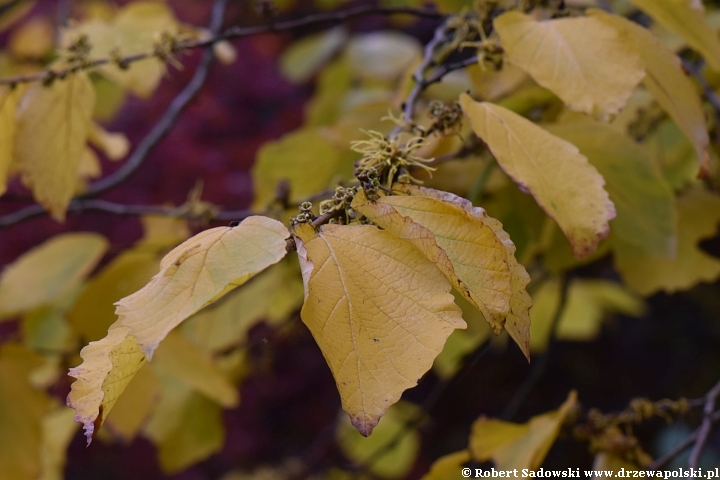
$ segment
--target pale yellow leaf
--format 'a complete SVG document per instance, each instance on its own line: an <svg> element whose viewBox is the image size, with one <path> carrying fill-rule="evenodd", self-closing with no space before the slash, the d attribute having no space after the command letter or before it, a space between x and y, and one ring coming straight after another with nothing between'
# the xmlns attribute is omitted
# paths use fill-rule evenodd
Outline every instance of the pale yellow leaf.
<svg viewBox="0 0 720 480"><path fill-rule="evenodd" d="M575 146L555 136L528 120L502 107L485 102L475 102L465 94L460 97L462 109L469 118L474 132L487 144L503 170L523 189L531 193L546 213L556 221L572 245L575 256L581 258L595 250L599 241L609 234L609 222L615 215L615 209L603 187L605 183L604 179Z"/></svg>
<svg viewBox="0 0 720 480"><path fill-rule="evenodd" d="M324 63L328 61L342 46L348 38L348 33L344 26L339 26L321 33L310 35L294 42L280 57L279 64L281 72L290 80L297 83L302 83L308 81Z"/></svg>
<svg viewBox="0 0 720 480"><path fill-rule="evenodd" d="M13 31L8 42L8 49L15 58L24 59L41 60L53 47L55 35L55 25L48 17L34 16L29 19Z"/></svg>
<svg viewBox="0 0 720 480"><path fill-rule="evenodd" d="M77 379L72 385L70 393L67 398L67 405L76 410L75 421L82 423L89 444L120 396L137 372L146 361L146 357L132 335L129 335L129 328L121 326L119 320L109 328L107 336L98 341L92 342L81 350L82 364L69 370L69 375Z"/></svg>
<svg viewBox="0 0 720 480"><path fill-rule="evenodd" d="M60 408L50 412L42 418L42 442L40 448L41 474L38 480L63 480L68 447L79 425L74 420L74 410L67 408Z"/></svg>
<svg viewBox="0 0 720 480"><path fill-rule="evenodd" d="M303 301L303 286L296 258L288 257L259 274L240 289L232 292L218 302L199 312L184 322L180 328L189 339L211 352L216 352L240 345L246 340L247 331L260 320L264 319L271 323L276 323L285 319L295 310L299 308Z"/></svg>
<svg viewBox="0 0 720 480"><path fill-rule="evenodd" d="M42 434L42 423L43 417L52 405L49 397L43 392L32 388L28 380L29 373L41 364L41 359L29 350L16 344L4 344L0 350L0 446L0 478L11 480L36 480L40 473L40 449Z"/></svg>
<svg viewBox="0 0 720 480"><path fill-rule="evenodd" d="M646 73L644 84L683 132L694 146L700 168L700 176L708 176L710 167L710 160L708 151L709 143L706 118L701 99L695 86L684 71L679 57L645 28L620 16L608 14L599 10L590 10L591 15L613 26L625 34L630 42L635 45L645 65Z"/></svg>
<svg viewBox="0 0 720 480"><path fill-rule="evenodd" d="M713 70L720 72L720 42L716 32L707 21L703 10L693 8L694 0L629 0L645 12L662 26L684 38L691 47L703 55Z"/></svg>
<svg viewBox="0 0 720 480"><path fill-rule="evenodd" d="M114 51L123 56L152 52L159 36L164 33L176 36L179 30L179 25L170 8L161 2L138 1L129 3L117 13L114 19L107 21L92 19L68 28L63 32L62 45L68 47L82 35L86 35L91 46L91 59L111 57ZM110 79L139 96L145 98L152 94L159 83L165 71L165 63L151 55L149 58L132 63L126 71L111 63L100 67L100 71Z"/></svg>
<svg viewBox="0 0 720 480"><path fill-rule="evenodd" d="M699 249L698 244L702 239L713 237L716 233L720 219L720 196L700 189L691 189L678 198L678 236L677 253L675 259L665 259L650 255L641 255L632 249L615 247L614 259L616 268L630 287L644 295L649 295L660 290L664 290L669 293L690 288L700 282L711 282L720 277L720 261Z"/></svg>
<svg viewBox="0 0 720 480"><path fill-rule="evenodd" d="M119 397L112 410L106 419L106 427L112 432L114 436L118 436L128 443L133 440L145 422L156 403L159 392L158 380L150 364L144 363L134 376L125 389L124 394Z"/></svg>
<svg viewBox="0 0 720 480"><path fill-rule="evenodd" d="M121 133L112 133L107 131L94 121L91 125L88 139L92 144L98 148L111 160L119 160L125 157L130 149L130 145L129 141L125 135Z"/></svg>
<svg viewBox="0 0 720 480"><path fill-rule="evenodd" d="M218 227L201 232L174 249L161 261L160 270L147 285L137 292L117 302L116 312L122 325L128 327L149 359L162 339L174 328L188 317L248 280L253 276L286 256L286 239L290 234L280 222L266 217L251 216L235 227Z"/></svg>
<svg viewBox="0 0 720 480"><path fill-rule="evenodd" d="M503 66L502 70L496 71L489 69L482 69L478 64L474 64L467 68L467 72L472 82L475 94L481 98L488 101L494 101L505 96L514 91L529 80L527 73L523 70L513 65L509 64Z"/></svg>
<svg viewBox="0 0 720 480"><path fill-rule="evenodd" d="M342 151L334 145L315 128L305 128L291 133L278 140L266 143L260 150L252 170L255 195L254 208L263 209L275 198L277 186L282 181L290 182L290 202L299 202L311 195L328 187L332 180L342 173L349 179L353 169L352 160L342 155Z"/></svg>
<svg viewBox="0 0 720 480"><path fill-rule="evenodd" d="M18 105L17 116L17 128L15 140L15 153L21 169L23 182L31 188L34 198L48 210L52 217L59 221L64 220L67 207L76 190L79 169L90 127L90 121L95 102L95 93L86 73L80 71L63 80L57 80L47 87L37 83L30 86Z"/></svg>
<svg viewBox="0 0 720 480"><path fill-rule="evenodd" d="M66 233L54 237L25 253L5 268L0 276L0 319L4 318L61 300L75 290L103 256L108 247L108 243L102 236L92 233Z"/></svg>
<svg viewBox="0 0 720 480"><path fill-rule="evenodd" d="M528 72L536 82L559 96L571 109L602 117L619 113L645 74L638 51L630 49L616 29L593 17L576 17L537 21L528 15L512 10L501 15L494 20L495 31L499 34L508 61Z"/></svg>
<svg viewBox="0 0 720 480"><path fill-rule="evenodd" d="M433 463L429 472L423 476L421 480L458 480L458 473L461 472L464 464L470 462L471 458L470 454L467 450L463 450L439 458Z"/></svg>
<svg viewBox="0 0 720 480"><path fill-rule="evenodd" d="M464 113L469 117L474 132L487 144L503 170L525 191L531 193L542 209L557 222L572 246L575 257L582 258L595 250L599 241L609 234L608 222L615 217L615 208L603 187L606 181L575 146L555 136L528 120L497 105L485 102L475 102L467 95L461 95L460 100Z"/></svg>
<svg viewBox="0 0 720 480"><path fill-rule="evenodd" d="M383 478L405 478L414 463L420 449L420 435L416 428L408 429L407 422L413 421L420 413L418 407L410 403L400 401L390 408L380 424L373 431L373 435L366 437L360 434L351 424L346 416L338 422L337 437L337 442L341 450L349 459L357 464L364 464L368 462L370 472ZM383 456L370 463L369 459L374 458L378 451L384 451ZM397 436L400 440L392 443Z"/></svg>
<svg viewBox="0 0 720 480"><path fill-rule="evenodd" d="M577 407L576 393L572 391L561 407L557 410L533 417L525 424L518 424L480 417L472 426L469 448L475 461L481 462L492 460L498 470L521 469L525 468L533 470L539 468L556 439L563 423L571 412Z"/></svg>
<svg viewBox="0 0 720 480"><path fill-rule="evenodd" d="M294 229L306 290L306 299L300 315L321 349L335 378L344 410L348 413L353 424L364 435L369 435L390 406L398 401L403 391L416 385L418 380L431 366L447 338L454 329L465 327L460 310L454 303L449 284L439 269L409 243L373 226L345 226L325 225L318 234L309 224L301 224Z"/></svg>
<svg viewBox="0 0 720 480"><path fill-rule="evenodd" d="M70 325L65 318L64 309L51 306L43 306L26 313L23 317L21 327L24 342L27 346L35 351L60 353L65 352L76 351L76 343L77 339Z"/></svg>
<svg viewBox="0 0 720 480"><path fill-rule="evenodd" d="M420 58L422 51L421 45L417 39L403 33L391 31L379 31L371 33L353 36L346 49L346 53L350 66L356 75L384 80L398 79L406 69L411 66L416 59Z"/></svg>
<svg viewBox="0 0 720 480"><path fill-rule="evenodd" d="M19 97L17 93L5 86L0 86L0 195L4 194L7 188L7 179L10 171L10 167L13 162L15 131L16 131L16 121L15 114Z"/></svg>
<svg viewBox="0 0 720 480"><path fill-rule="evenodd" d="M191 387L217 403L228 408L237 406L240 398L236 389L213 362L209 355L188 339L178 332L170 332L156 352L156 361L164 368L166 372L182 380Z"/></svg>
<svg viewBox="0 0 720 480"><path fill-rule="evenodd" d="M102 174L102 169L100 161L93 150L86 146L83 151L77 175L79 179L78 185L76 188L76 193L84 190L85 188L84 181L92 179L99 178Z"/></svg>
<svg viewBox="0 0 720 480"><path fill-rule="evenodd" d="M650 154L646 148L636 143L628 136L618 132L609 125L575 114L562 123L546 126L548 131L578 147L580 151L600 173L606 181L606 188L617 212L617 217L610 221L612 244L620 242L641 252L656 254L661 257L673 258L675 254L677 232L674 194L671 187L654 164Z"/></svg>
<svg viewBox="0 0 720 480"><path fill-rule="evenodd" d="M509 302L511 294L511 279L506 252L493 230L476 217L485 215L485 211L479 208L475 216L452 203L431 197L430 190L403 184L394 184L393 190L394 195L382 196L376 202L369 201L363 191L358 192L353 203L354 208L382 228L411 243L441 270L451 284L481 311L496 333L500 332L509 311Z"/></svg>

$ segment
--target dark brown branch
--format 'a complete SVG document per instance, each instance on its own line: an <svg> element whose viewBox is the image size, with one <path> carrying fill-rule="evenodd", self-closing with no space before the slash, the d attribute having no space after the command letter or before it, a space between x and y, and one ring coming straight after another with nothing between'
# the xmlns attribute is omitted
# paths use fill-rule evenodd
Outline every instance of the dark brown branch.
<svg viewBox="0 0 720 480"><path fill-rule="evenodd" d="M300 18L267 24L248 27L232 26L203 40L183 40L175 42L174 51L179 52L199 48L209 47L222 40L230 40L263 33L289 30L316 25L341 23L356 17L371 15L382 15L386 16L403 14L426 18L437 19L445 17L437 11L407 7L393 7L361 6L343 11L313 14ZM109 57L92 60L83 65L61 70L48 70L32 74L4 78L0 78L0 85L14 85L22 83L45 81L51 78L62 78L79 70L87 70L114 63L126 65L156 56L155 50L116 58ZM219 32L218 28L210 31Z"/></svg>

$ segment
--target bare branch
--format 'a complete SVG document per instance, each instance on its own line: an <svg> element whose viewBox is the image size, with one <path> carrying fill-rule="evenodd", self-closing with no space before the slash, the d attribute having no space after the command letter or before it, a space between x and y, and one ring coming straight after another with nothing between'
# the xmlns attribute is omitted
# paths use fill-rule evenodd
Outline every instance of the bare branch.
<svg viewBox="0 0 720 480"><path fill-rule="evenodd" d="M688 467L693 468L697 468L700 457L707 441L712 428L713 419L712 419L715 409L715 405L717 400L720 395L720 380L705 396L705 401L703 409L703 420L697 432L697 438L694 446L688 461Z"/></svg>
<svg viewBox="0 0 720 480"><path fill-rule="evenodd" d="M180 52L200 48L209 47L222 40L230 40L263 33L289 30L316 25L341 23L356 17L371 15L382 15L386 16L403 14L426 18L438 19L445 17L437 11L407 7L379 7L366 5L342 11L308 15L302 18L262 25L248 27L232 26L221 32L217 29L210 29L215 33L208 38L177 41L174 45L173 52ZM142 60L157 56L156 50L115 58L107 57L92 60L81 66L75 66L66 69L48 70L32 74L0 78L0 85L16 85L20 83L41 82L54 78L63 78L80 70L91 70L104 65L116 63L126 65Z"/></svg>
<svg viewBox="0 0 720 480"><path fill-rule="evenodd" d="M684 439L684 440L671 450L648 466L648 469L658 469L663 467L688 448L695 443L698 438L700 428L698 428ZM711 422L714 423L720 420L720 411L715 411L711 417Z"/></svg>

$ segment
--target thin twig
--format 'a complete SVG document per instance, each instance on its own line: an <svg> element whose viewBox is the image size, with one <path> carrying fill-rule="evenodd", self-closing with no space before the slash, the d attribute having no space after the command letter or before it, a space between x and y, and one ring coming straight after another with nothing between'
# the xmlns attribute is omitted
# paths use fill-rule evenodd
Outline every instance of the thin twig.
<svg viewBox="0 0 720 480"><path fill-rule="evenodd" d="M212 50L208 49L204 52L199 64L191 80L185 87L173 100L157 123L152 128L148 134L142 139L128 159L117 171L91 184L79 199L90 197L111 189L124 181L140 167L149 153L169 131L175 123L181 113L203 86L214 56ZM12 225L21 221L36 217L46 213L45 209L38 203L21 209L10 214L0 217L0 228ZM211 13L210 30L219 31L222 25L227 0L216 0ZM82 203L78 203L78 199L74 199L69 206L69 210L79 211L83 210Z"/></svg>
<svg viewBox="0 0 720 480"><path fill-rule="evenodd" d="M710 434L713 422L712 417L714 413L716 401L720 395L720 380L705 396L705 401L703 409L703 420L697 432L697 439L688 460L688 468L697 468L700 457Z"/></svg>
<svg viewBox="0 0 720 480"><path fill-rule="evenodd" d="M447 20L435 29L433 38L425 45L423 57L421 62L413 73L413 78L414 84L403 105L403 119L406 124L411 122L414 116L415 106L419 96L427 86L425 78L425 73L427 69L431 67L434 61L434 55L436 50L443 42L447 41L447 34L449 27ZM389 135L390 138L395 137L402 132L404 126L397 126Z"/></svg>
<svg viewBox="0 0 720 480"><path fill-rule="evenodd" d="M215 33L208 38L177 41L174 46L175 51L180 52L193 49L209 47L222 40L230 40L263 33L295 29L322 24L329 24L340 23L356 17L371 15L382 15L386 16L402 14L434 19L445 18L442 14L436 11L409 7L379 7L366 5L342 11L307 15L301 18L261 25L246 27L232 26L219 33L219 29L210 29ZM4 78L0 78L0 85L15 85L22 83L46 81L51 78L62 78L79 70L93 69L105 65L115 63L126 65L156 56L155 50L116 58L107 57L91 60L84 65L58 70L47 70L32 74Z"/></svg>
<svg viewBox="0 0 720 480"><path fill-rule="evenodd" d="M700 428L698 428L689 435L680 443L671 450L661 457L660 457L648 466L648 470L655 470L663 467L691 446L698 438ZM714 423L720 420L720 411L716 411L711 417L712 423Z"/></svg>
<svg viewBox="0 0 720 480"><path fill-rule="evenodd" d="M564 274L561 280L560 299L551 323L550 336L546 350L532 366L531 370L528 375L515 392L502 413L500 418L505 421L513 419L545 372L547 368L551 351L556 341L558 327L567 303L570 280L568 274Z"/></svg>

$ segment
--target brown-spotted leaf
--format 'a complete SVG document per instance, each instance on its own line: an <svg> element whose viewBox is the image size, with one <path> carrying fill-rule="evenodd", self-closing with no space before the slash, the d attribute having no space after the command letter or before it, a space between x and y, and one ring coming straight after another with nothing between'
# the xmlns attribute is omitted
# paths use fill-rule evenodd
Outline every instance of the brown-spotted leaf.
<svg viewBox="0 0 720 480"><path fill-rule="evenodd" d="M201 232L175 248L161 260L160 272L141 290L117 302L116 312L122 325L128 328L149 358L162 339L174 328L188 317L248 280L256 274L283 258L286 254L286 242L289 232L280 222L266 217L251 216L235 227L218 227Z"/></svg>
<svg viewBox="0 0 720 480"><path fill-rule="evenodd" d="M638 52L627 45L616 29L593 17L576 17L537 21L530 16L512 10L501 15L494 20L494 27L499 35L508 61L529 73L536 82L559 96L571 109L604 117L618 113L625 104L645 74Z"/></svg>
<svg viewBox="0 0 720 480"><path fill-rule="evenodd" d="M615 217L615 208L603 186L605 182L603 178L574 145L550 133L526 119L502 107L486 102L476 102L463 93L459 99L464 112L469 119L473 130L488 146L502 169L523 189L532 194L543 210L556 221L571 244L576 258L582 258L595 250L599 242L609 234L609 220Z"/></svg>
<svg viewBox="0 0 720 480"><path fill-rule="evenodd" d="M410 243L374 226L352 226L326 225L317 233L310 224L302 224L294 228L307 296L300 315L313 335L328 363L336 381L344 410L348 413L353 424L365 436L369 435L390 406L398 401L403 391L416 385L419 378L431 368L433 361L454 329L465 327L460 310L454 303L450 285L440 270Z"/></svg>
<svg viewBox="0 0 720 480"><path fill-rule="evenodd" d="M646 74L644 84L693 145L700 165L700 176L706 176L710 170L709 142L706 117L698 91L683 69L680 58L648 30L639 25L620 16L609 14L600 10L589 10L592 16L616 28L625 35L629 43L633 44L638 51L645 66Z"/></svg>
<svg viewBox="0 0 720 480"><path fill-rule="evenodd" d="M29 87L18 105L15 144L15 155L21 171L24 183L30 187L36 200L45 207L54 219L63 222L68 205L78 186L78 176L86 142L90 129L90 122L95 102L95 92L86 73L80 72L70 76L66 79L53 82L50 86L34 84Z"/></svg>

